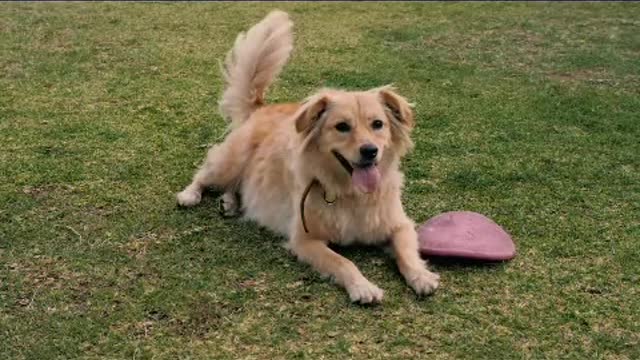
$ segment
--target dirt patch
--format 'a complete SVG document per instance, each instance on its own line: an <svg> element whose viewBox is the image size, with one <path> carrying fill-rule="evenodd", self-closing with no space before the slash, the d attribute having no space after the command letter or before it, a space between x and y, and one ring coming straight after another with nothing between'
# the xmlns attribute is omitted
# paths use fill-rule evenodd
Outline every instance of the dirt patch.
<svg viewBox="0 0 640 360"><path fill-rule="evenodd" d="M49 197L50 194L55 193L67 194L73 192L75 189L75 187L68 185L46 184L45 185L33 186L24 186L22 189L22 193L31 197L38 200L43 199Z"/></svg>
<svg viewBox="0 0 640 360"><path fill-rule="evenodd" d="M62 259L39 255L37 255L28 261L24 262L15 262L8 264L9 274L21 282L18 289L13 282L9 282L11 288L13 283L13 289L17 294L16 306L29 309L34 308L41 294L59 290L73 290L73 295L69 298L83 302L87 297L87 291L89 283L80 273L73 271Z"/></svg>
<svg viewBox="0 0 640 360"><path fill-rule="evenodd" d="M552 80L562 82L586 82L595 83L616 85L618 83L613 80L609 74L602 70L579 69L581 70L577 70L568 72L551 72L547 74L547 77Z"/></svg>
<svg viewBox="0 0 640 360"><path fill-rule="evenodd" d="M14 61L10 61L3 63L1 67L3 72L7 78L14 79L22 78L26 76L25 70L23 66L20 62Z"/></svg>
<svg viewBox="0 0 640 360"><path fill-rule="evenodd" d="M37 47L40 50L44 50L51 53L68 53L74 50L75 46L74 45L75 32L68 28L58 31L45 33L40 40L41 40Z"/></svg>
<svg viewBox="0 0 640 360"><path fill-rule="evenodd" d="M204 338L208 333L216 331L223 327L227 323L232 322L235 317L243 312L243 308L241 305L203 295L199 295L193 299L188 307L189 311L185 316L181 316L168 320L169 328L174 332L183 336L190 336L198 338Z"/></svg>
<svg viewBox="0 0 640 360"><path fill-rule="evenodd" d="M161 243L158 239L158 234L151 232L147 232L132 238L126 243L120 246L127 252L129 257L140 259L146 255L148 250L151 245Z"/></svg>
<svg viewBox="0 0 640 360"><path fill-rule="evenodd" d="M132 237L125 243L119 247L126 252L128 256L139 260L145 257L149 250L153 247L165 242L170 241L175 238L175 233L170 230L162 232L146 232Z"/></svg>

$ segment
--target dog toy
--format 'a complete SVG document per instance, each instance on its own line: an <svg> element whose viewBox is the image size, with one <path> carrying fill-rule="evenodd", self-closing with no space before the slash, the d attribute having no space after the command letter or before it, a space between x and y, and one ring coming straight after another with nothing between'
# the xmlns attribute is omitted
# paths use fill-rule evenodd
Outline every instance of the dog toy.
<svg viewBox="0 0 640 360"><path fill-rule="evenodd" d="M489 261L502 261L512 259L516 254L515 245L509 234L492 220L478 213L467 211L454 211L438 215L430 219L418 228L418 232L420 253L425 256L455 257Z"/></svg>

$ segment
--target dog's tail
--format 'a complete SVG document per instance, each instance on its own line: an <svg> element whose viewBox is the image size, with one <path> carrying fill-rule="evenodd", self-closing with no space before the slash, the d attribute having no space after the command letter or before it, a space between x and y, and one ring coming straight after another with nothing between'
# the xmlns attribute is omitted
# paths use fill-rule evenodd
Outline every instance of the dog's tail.
<svg viewBox="0 0 640 360"><path fill-rule="evenodd" d="M292 23L289 19L288 14L282 11L276 10L270 13L260 22L252 27L248 32L239 34L231 51L227 54L223 70L223 74L226 82L225 90L219 102L220 110L225 118L235 127L248 119L252 112L264 104L264 93L280 72L290 56L293 46Z"/></svg>

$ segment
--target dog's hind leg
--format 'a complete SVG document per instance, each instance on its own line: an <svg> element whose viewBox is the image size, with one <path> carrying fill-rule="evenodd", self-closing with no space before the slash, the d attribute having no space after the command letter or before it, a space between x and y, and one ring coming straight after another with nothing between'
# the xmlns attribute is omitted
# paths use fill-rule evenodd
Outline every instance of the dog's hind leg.
<svg viewBox="0 0 640 360"><path fill-rule="evenodd" d="M177 194L177 200L179 205L184 206L193 206L198 204L201 200L201 195L205 188L210 187L221 190L234 192L240 180L241 175L250 155L250 151L247 147L246 141L242 141L242 135L240 131L236 131L231 133L223 143L213 146L208 152L205 162L195 174L191 183L181 192Z"/></svg>

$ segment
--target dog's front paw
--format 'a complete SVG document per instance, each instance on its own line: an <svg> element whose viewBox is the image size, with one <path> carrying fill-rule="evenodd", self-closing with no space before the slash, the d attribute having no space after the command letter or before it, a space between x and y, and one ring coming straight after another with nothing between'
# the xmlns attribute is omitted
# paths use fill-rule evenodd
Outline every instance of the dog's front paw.
<svg viewBox="0 0 640 360"><path fill-rule="evenodd" d="M179 205L187 207L193 206L198 204L201 200L201 193L197 191L191 190L188 188L177 194L177 201Z"/></svg>
<svg viewBox="0 0 640 360"><path fill-rule="evenodd" d="M384 291L366 279L363 279L360 281L352 284L347 287L347 291L352 302L363 304L378 303L382 302Z"/></svg>
<svg viewBox="0 0 640 360"><path fill-rule="evenodd" d="M432 293L438 288L440 276L437 274L424 269L408 276L407 277L407 282L414 290L418 295L427 295Z"/></svg>

